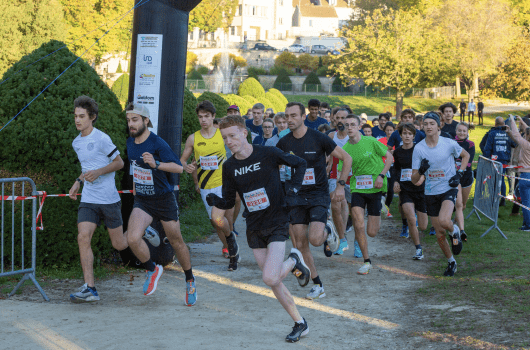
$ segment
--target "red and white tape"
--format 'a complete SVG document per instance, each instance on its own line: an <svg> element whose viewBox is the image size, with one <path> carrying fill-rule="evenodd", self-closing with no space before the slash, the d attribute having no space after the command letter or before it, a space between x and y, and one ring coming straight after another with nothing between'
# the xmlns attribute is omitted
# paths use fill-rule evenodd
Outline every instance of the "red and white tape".
<svg viewBox="0 0 530 350"><path fill-rule="evenodd" d="M525 209L529 210L530 212L530 208L524 205L523 204L516 201L508 198L509 197L504 196L500 193L498 193L498 195L506 200L507 200L516 204L520 206Z"/></svg>

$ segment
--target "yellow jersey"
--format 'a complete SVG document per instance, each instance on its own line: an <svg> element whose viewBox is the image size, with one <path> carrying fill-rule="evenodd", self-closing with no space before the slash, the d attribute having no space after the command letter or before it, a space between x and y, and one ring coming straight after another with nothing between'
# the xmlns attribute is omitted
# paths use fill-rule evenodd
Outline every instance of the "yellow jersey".
<svg viewBox="0 0 530 350"><path fill-rule="evenodd" d="M200 189L210 189L222 186L222 165L226 160L226 152L224 142L220 130L217 128L213 137L209 139L203 137L200 130L194 133L194 156L198 166L198 178Z"/></svg>

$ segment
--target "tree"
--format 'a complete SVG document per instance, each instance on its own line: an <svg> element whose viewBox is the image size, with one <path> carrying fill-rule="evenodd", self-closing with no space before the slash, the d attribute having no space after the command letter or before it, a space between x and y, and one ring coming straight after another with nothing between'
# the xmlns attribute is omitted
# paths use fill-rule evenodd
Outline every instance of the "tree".
<svg viewBox="0 0 530 350"><path fill-rule="evenodd" d="M319 58L310 54L306 53L302 54L298 57L298 66L302 69L306 70L315 71L318 67L319 62Z"/></svg>
<svg viewBox="0 0 530 350"><path fill-rule="evenodd" d="M288 90L292 90L292 82L287 71L283 68L281 68L273 85L274 89L288 91Z"/></svg>
<svg viewBox="0 0 530 350"><path fill-rule="evenodd" d="M239 67L246 67L247 65L247 61L243 57L230 53L228 56L229 62L232 66L232 70L235 70ZM218 67L221 63L222 59L222 54L224 53L219 53L215 55L214 55L211 62L214 67Z"/></svg>
<svg viewBox="0 0 530 350"><path fill-rule="evenodd" d="M120 102L123 103L127 102L128 98L129 88L129 74L125 73L124 73L116 80L112 86L111 90L112 90Z"/></svg>
<svg viewBox="0 0 530 350"><path fill-rule="evenodd" d="M298 58L292 53L287 51L283 51L275 60L275 67L282 68L292 69L298 66Z"/></svg>
<svg viewBox="0 0 530 350"><path fill-rule="evenodd" d="M196 66L198 61L198 55L191 51L187 51L186 62L186 73L188 73Z"/></svg>
<svg viewBox="0 0 530 350"><path fill-rule="evenodd" d="M207 32L213 32L218 28L223 28L227 32L235 15L239 0L203 0L195 9L190 12L190 16L188 30L192 31L194 27L197 27L201 30Z"/></svg>
<svg viewBox="0 0 530 350"><path fill-rule="evenodd" d="M58 0L19 0L15 1L0 1L0 21L2 25L0 28L0 77L11 66L23 57L39 47L43 44L53 39L58 40L64 40L67 35L67 30L64 24L63 13L63 9ZM28 61L26 64L33 63Z"/></svg>

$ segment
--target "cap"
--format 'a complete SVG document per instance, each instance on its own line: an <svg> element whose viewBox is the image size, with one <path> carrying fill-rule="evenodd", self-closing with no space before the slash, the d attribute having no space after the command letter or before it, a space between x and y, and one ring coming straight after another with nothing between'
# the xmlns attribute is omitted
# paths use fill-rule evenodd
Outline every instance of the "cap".
<svg viewBox="0 0 530 350"><path fill-rule="evenodd" d="M233 109L238 111L239 113L240 111L240 110L238 106L236 105L230 105L227 109L227 111Z"/></svg>
<svg viewBox="0 0 530 350"><path fill-rule="evenodd" d="M147 107L139 104L133 104L133 108L132 110L128 110L127 109L126 114L137 114L143 117L149 118L149 120L148 127L153 128L153 126L150 120L150 115L149 111Z"/></svg>
<svg viewBox="0 0 530 350"><path fill-rule="evenodd" d="M429 112L425 114L423 118L424 122L427 119L431 119L435 120L438 126L440 126L440 119L438 114L433 112Z"/></svg>

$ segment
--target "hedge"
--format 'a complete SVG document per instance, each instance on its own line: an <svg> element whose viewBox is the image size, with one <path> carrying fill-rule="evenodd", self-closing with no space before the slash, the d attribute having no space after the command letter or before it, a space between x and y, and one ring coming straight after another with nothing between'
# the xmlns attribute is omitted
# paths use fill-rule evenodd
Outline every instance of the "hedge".
<svg viewBox="0 0 530 350"><path fill-rule="evenodd" d="M280 100L280 101L286 105L289 102L287 98L278 90L274 88L270 88L268 92L276 95Z"/></svg>
<svg viewBox="0 0 530 350"><path fill-rule="evenodd" d="M192 69L188 75L187 78L189 80L203 80L203 79L202 75L197 71L198 70Z"/></svg>
<svg viewBox="0 0 530 350"><path fill-rule="evenodd" d="M116 80L112 86L111 90L115 94L119 101L123 103L128 101L129 85L129 74L125 73L124 73Z"/></svg>
<svg viewBox="0 0 530 350"><path fill-rule="evenodd" d="M197 100L193 94L189 89L185 88L184 97L183 127L182 128L182 141L183 143L187 140L188 136L192 134L201 128L200 124L198 120L197 115L195 111L197 104Z"/></svg>
<svg viewBox="0 0 530 350"><path fill-rule="evenodd" d="M274 113L280 112L284 112L285 110L285 105L281 99L275 94L270 92L267 92L266 95L266 99L271 102Z"/></svg>
<svg viewBox="0 0 530 350"><path fill-rule="evenodd" d="M287 71L284 69L280 69L278 73L277 77L274 83L273 87L278 90L282 90L282 88L286 90L291 90L292 86L292 82L289 76Z"/></svg>
<svg viewBox="0 0 530 350"><path fill-rule="evenodd" d="M230 105L223 97L215 93L211 92L204 92L197 100L198 103L207 100L213 103L216 109L216 116L217 118L221 118L225 116L228 108Z"/></svg>
<svg viewBox="0 0 530 350"><path fill-rule="evenodd" d="M222 96L229 104L230 105L236 105L239 107L241 115L245 115L248 110L248 109L252 108L252 103L244 98L248 96L243 97L233 94L230 94Z"/></svg>
<svg viewBox="0 0 530 350"><path fill-rule="evenodd" d="M252 78L247 78L244 82L239 85L238 91L238 95L241 96L246 96L248 95L258 99L258 100L265 97L265 91L262 86L256 79Z"/></svg>

